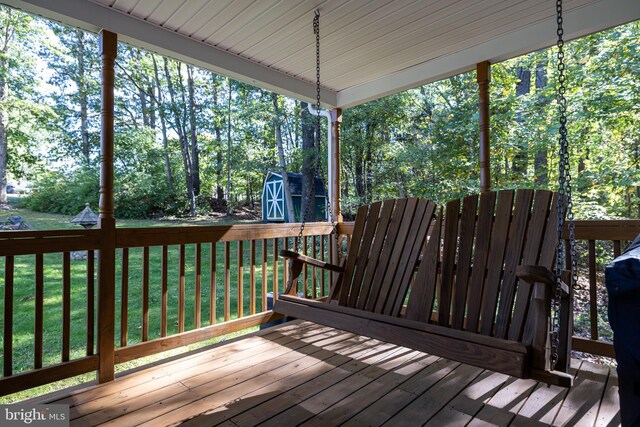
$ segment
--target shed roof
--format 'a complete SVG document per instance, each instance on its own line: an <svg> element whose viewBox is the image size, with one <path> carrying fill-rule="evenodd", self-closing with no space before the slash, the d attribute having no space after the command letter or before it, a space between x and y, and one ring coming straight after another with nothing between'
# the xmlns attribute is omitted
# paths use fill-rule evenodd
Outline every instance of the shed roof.
<svg viewBox="0 0 640 427"><path fill-rule="evenodd" d="M264 0L1 0L12 6L93 31L103 28L119 34L120 40L209 69L236 79L303 100L315 100L315 68L314 39L311 24L315 8L321 11L322 80L324 105L345 108L474 69L475 64L484 61L496 62L553 45L556 39L555 4L549 0L310 0L306 1ZM640 0L564 0L565 40L572 39L628 22L640 19Z"/></svg>

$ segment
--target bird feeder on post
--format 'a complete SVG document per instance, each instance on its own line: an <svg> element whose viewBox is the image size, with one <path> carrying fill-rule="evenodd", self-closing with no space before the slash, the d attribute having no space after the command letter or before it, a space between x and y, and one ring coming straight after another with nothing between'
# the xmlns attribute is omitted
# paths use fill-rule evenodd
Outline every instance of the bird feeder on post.
<svg viewBox="0 0 640 427"><path fill-rule="evenodd" d="M70 220L71 223L81 225L86 229L90 229L96 225L98 220L97 214L92 211L89 206L89 203L86 203L85 207L80 213Z"/></svg>
<svg viewBox="0 0 640 427"><path fill-rule="evenodd" d="M70 220L71 223L76 224L83 226L87 230L97 225L98 219L98 215L90 209L89 204L90 203L86 203L85 207L80 213ZM80 260L87 259L88 255L88 251L73 251L70 255L72 260Z"/></svg>

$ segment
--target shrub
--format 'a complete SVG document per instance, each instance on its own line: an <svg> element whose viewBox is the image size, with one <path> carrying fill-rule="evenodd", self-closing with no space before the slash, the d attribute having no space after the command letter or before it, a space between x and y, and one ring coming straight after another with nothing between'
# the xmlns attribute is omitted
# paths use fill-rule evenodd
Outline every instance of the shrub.
<svg viewBox="0 0 640 427"><path fill-rule="evenodd" d="M95 169L81 168L68 175L61 172L45 172L36 179L33 190L26 203L27 207L36 211L74 215L78 214L88 202L93 210L97 210L99 198L99 172Z"/></svg>
<svg viewBox="0 0 640 427"><path fill-rule="evenodd" d="M60 172L48 172L42 175L36 180L33 191L26 203L27 207L36 211L74 215L78 214L88 202L91 208L97 212L99 199L99 170L85 168L76 170L67 174ZM115 176L114 193L115 214L117 218L137 218L142 219L166 214L181 215L188 209L186 201L168 191L166 182L163 178L138 171L130 171Z"/></svg>

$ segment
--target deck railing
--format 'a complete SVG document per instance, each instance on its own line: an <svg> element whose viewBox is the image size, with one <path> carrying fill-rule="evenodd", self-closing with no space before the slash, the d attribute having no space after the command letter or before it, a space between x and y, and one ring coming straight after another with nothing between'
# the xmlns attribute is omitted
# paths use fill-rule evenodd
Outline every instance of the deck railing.
<svg viewBox="0 0 640 427"><path fill-rule="evenodd" d="M278 319L267 307L267 294L283 291L288 272L278 255L279 249L296 249L299 226L295 224L247 225L132 229L116 229L116 251L115 364L120 363L260 325ZM2 340L3 374L0 380L0 396L96 370L98 366L96 314L100 304L96 299L100 235L98 230L73 231L21 231L0 233L0 263L2 299ZM611 357L615 354L608 336L601 336L606 329L598 315L598 295L603 289L603 269L640 231L640 221L576 221L576 236L579 247L578 263L581 286L589 286L588 319L576 318L576 327L587 324L588 333L573 337L573 350ZM332 227L328 224L317 223L306 225L302 245L308 255L328 260ZM328 275L311 268L303 273L302 290L306 296L316 298L326 294L331 279ZM338 227L342 250L346 250L353 228L353 223L341 223Z"/></svg>
<svg viewBox="0 0 640 427"><path fill-rule="evenodd" d="M12 231L0 233L0 264L4 264L2 286L3 290L2 341L3 376L0 380L0 391L5 394L66 378L95 370L98 365L98 358L94 351L95 333L95 252L99 247L99 230L76 231ZM83 306L72 306L72 293L86 293ZM72 259L80 252L87 261L78 262ZM30 323L34 326L28 329L15 326Z"/></svg>
<svg viewBox="0 0 640 427"><path fill-rule="evenodd" d="M574 334L572 342L573 350L608 357L615 357L610 330L606 319L599 317L599 312L606 312L606 308L598 305L604 303L606 293L604 285L604 269L615 257L619 256L626 246L640 234L640 220L577 220L575 224L575 235L577 248L578 288L583 291L588 290L588 301L574 299L574 331L585 329L578 335ZM577 310L580 304L588 304L588 316L585 320L581 314L586 310ZM568 247L568 233L566 229L564 233L565 243ZM583 324L589 325L583 328Z"/></svg>
<svg viewBox="0 0 640 427"><path fill-rule="evenodd" d="M263 324L279 318L267 308L268 292L277 299L278 292L283 291L288 272L277 254L281 248L297 248L299 228L296 224L246 225L133 229L116 229L116 274L115 343L115 364L121 363ZM21 231L0 233L0 268L4 273L0 283L3 296L2 313L2 342L3 374L0 380L0 396L93 371L98 368L96 316L99 303L96 299L100 236L98 230L76 231ZM329 256L328 235L333 228L326 224L307 224L301 245L306 254L324 259ZM321 297L328 290L329 276L310 268L304 275L304 294L310 297Z"/></svg>

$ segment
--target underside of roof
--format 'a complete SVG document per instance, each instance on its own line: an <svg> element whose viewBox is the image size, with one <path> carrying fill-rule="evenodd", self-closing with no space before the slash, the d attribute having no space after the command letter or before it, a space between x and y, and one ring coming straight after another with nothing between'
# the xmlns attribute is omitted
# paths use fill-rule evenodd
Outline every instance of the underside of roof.
<svg viewBox="0 0 640 427"><path fill-rule="evenodd" d="M497 62L553 45L556 39L555 0L184 0L1 0L7 5L94 32L104 29L117 33L121 41L193 64L236 79L303 100L315 100L315 40L312 28L312 20L316 9L320 11L322 101L325 106L346 108L474 69L476 64L483 61ZM625 23L640 19L640 0L564 0L565 39L569 40Z"/></svg>

